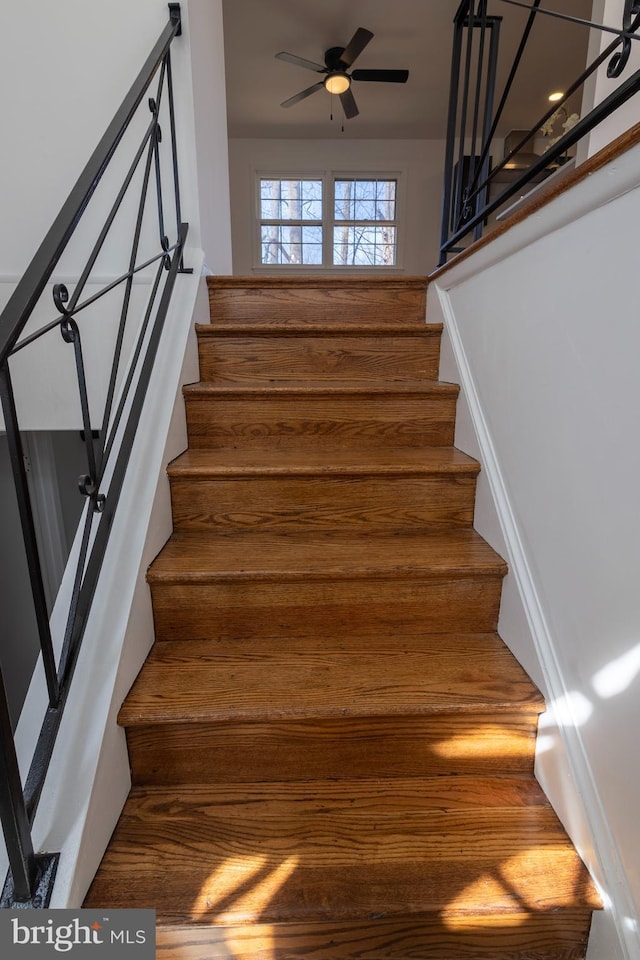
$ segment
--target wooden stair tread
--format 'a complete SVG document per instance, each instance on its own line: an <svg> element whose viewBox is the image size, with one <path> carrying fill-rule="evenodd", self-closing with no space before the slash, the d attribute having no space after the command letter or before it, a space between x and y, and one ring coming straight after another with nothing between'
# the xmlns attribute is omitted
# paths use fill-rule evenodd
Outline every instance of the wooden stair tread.
<svg viewBox="0 0 640 960"><path fill-rule="evenodd" d="M363 378L358 380L309 380L302 383L283 379L261 380L254 383L242 381L217 383L210 381L202 381L184 386L183 391L185 396L191 399L232 396L263 396L267 399L276 396L307 397L316 398L324 396L335 398L344 396L362 398L387 394L393 398L408 397L457 397L459 390L458 385L437 381L400 379L398 380L374 378L367 380Z"/></svg>
<svg viewBox="0 0 640 960"><path fill-rule="evenodd" d="M541 696L502 641L492 635L462 636L397 638L354 643L328 640L295 643L278 640L219 642L207 640L157 642L121 710L118 722L124 725L136 723L260 719L428 715L435 712L457 711L463 713L491 709L540 713L545 707Z"/></svg>
<svg viewBox="0 0 640 960"><path fill-rule="evenodd" d="M85 904L102 908L155 906L160 923L204 923L290 922L443 915L449 918L513 913L524 907L528 912L598 907L599 901L587 873L557 819L534 784L488 778L441 777L430 781L310 782L305 785L279 784L214 788L193 784L187 792L172 787L134 788ZM473 805L461 800L462 785L476 799Z"/></svg>
<svg viewBox="0 0 640 960"><path fill-rule="evenodd" d="M272 579L305 580L325 578L408 578L417 577L440 578L479 576L502 576L508 571L505 562L475 531L468 529L454 529L443 532L420 532L397 535L371 533L358 538L343 532L299 533L181 531L174 533L149 569L147 576L149 582L204 582L217 579Z"/></svg>
<svg viewBox="0 0 640 960"><path fill-rule="evenodd" d="M310 476L347 475L351 476L394 475L451 475L476 476L481 467L477 461L453 447L406 447L350 448L346 446L320 450L311 446L308 450L297 450L295 457L288 448L267 447L258 453L250 448L190 448L169 464L168 472L171 477L247 476L286 475Z"/></svg>

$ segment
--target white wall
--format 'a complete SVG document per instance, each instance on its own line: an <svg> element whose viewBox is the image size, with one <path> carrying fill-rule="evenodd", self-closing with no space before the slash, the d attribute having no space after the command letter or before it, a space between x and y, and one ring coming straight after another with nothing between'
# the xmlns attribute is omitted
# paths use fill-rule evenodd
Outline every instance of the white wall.
<svg viewBox="0 0 640 960"><path fill-rule="evenodd" d="M269 172L402 172L404 211L399 214L403 222L401 241L404 250L402 268L408 274L424 274L432 270L438 260L444 150L444 141L398 140L369 140L231 139L229 143L234 273L242 275L253 271L252 246L256 226L255 171Z"/></svg>
<svg viewBox="0 0 640 960"><path fill-rule="evenodd" d="M444 349L442 377L461 380L465 395L456 444L482 457L483 469L476 518L477 528L506 555L510 565L500 623L501 634L546 693L548 712L542 721L537 766L540 779L611 904L595 919L589 959L639 958L640 860L638 733L640 726L640 514L637 479L640 469L638 437L640 324L637 311L635 245L640 206L640 148L635 148L437 279L429 290L429 319L445 318L451 346Z"/></svg>

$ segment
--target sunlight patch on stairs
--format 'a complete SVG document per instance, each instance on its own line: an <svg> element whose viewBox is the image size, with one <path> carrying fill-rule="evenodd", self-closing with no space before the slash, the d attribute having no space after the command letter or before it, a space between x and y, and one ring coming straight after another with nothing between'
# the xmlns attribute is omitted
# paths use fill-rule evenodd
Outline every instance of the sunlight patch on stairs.
<svg viewBox="0 0 640 960"><path fill-rule="evenodd" d="M191 913L193 921L201 921L209 917L214 921L218 909L223 902L227 911L231 901L234 913L239 916L244 912L251 916L262 911L271 902L295 871L299 863L299 856L290 856L272 870L268 865L268 858L264 856L245 856L229 859L214 871L200 889L199 894ZM238 895L234 899L234 892L243 890Z"/></svg>

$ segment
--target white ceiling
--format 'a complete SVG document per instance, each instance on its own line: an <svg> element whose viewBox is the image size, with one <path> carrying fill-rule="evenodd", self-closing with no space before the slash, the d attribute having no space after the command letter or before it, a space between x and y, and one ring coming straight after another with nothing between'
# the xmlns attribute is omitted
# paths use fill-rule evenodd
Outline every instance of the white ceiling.
<svg viewBox="0 0 640 960"><path fill-rule="evenodd" d="M452 21L460 0L223 0L229 132L231 137L316 138L344 137L442 139L446 133L446 118L453 30ZM588 29L539 15L499 133L532 126L548 106L546 96L554 89L564 89L585 67ZM325 50L332 46L345 46L359 25L376 34L354 65L358 68L409 68L410 74L407 85L354 82L353 89L361 115L345 123L339 101L323 90L286 110L278 104L320 79L315 73L274 58L282 50L322 64ZM490 13L502 15L499 93L516 49L527 16L526 12L497 0L490 0ZM545 0L541 6L588 18L593 0ZM333 100L334 121L330 119Z"/></svg>

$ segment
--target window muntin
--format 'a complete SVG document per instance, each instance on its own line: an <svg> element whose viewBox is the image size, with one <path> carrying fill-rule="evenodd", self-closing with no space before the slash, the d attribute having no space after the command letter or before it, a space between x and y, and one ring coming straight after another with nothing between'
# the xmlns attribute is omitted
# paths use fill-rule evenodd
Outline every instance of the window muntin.
<svg viewBox="0 0 640 960"><path fill-rule="evenodd" d="M265 266L370 267L392 267L397 265L398 224L397 219L398 179L393 177L325 175L312 177L259 176L259 219L260 263Z"/></svg>

